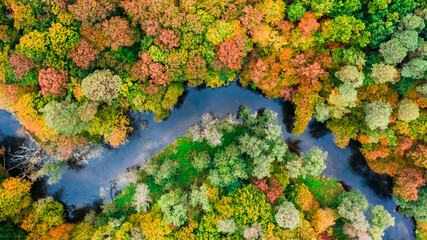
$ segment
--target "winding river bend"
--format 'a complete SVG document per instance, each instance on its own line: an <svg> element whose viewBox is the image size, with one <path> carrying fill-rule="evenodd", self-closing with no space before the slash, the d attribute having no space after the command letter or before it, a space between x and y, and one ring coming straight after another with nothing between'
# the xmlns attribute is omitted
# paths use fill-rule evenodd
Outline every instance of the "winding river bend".
<svg viewBox="0 0 427 240"><path fill-rule="evenodd" d="M267 99L258 93L239 87L235 82L228 86L217 89L205 88L201 89L193 88L188 88L181 102L173 109L169 118L159 123L154 121L152 114L133 112L134 118L138 120L144 120L148 122L148 130L137 129L126 144L117 149L103 149L100 157L92 159L84 168L78 170L69 168L64 171L62 178L58 183L46 186L47 194L57 196L66 204L78 208L99 200L99 191L101 187L108 187L112 181L116 180L118 175L129 167L143 164L154 154L185 133L190 126L198 123L205 113L211 113L215 115L224 115L237 112L240 105L245 105L254 111L263 108L268 108L278 113L284 137L291 149L309 150L311 146L316 145L328 152L328 157L325 163L327 167L323 174L336 180L351 188L361 191L372 205L382 204L396 219L396 224L385 232L384 239L399 240L406 240L415 239L414 224L411 219L400 214L396 210L396 203L392 196L392 184L390 176L377 174L370 170L360 152L357 143L352 143L347 147L343 149L336 147L332 135L324 125L312 120L304 133L297 137L291 133L293 114L293 110L290 104L284 103L279 99ZM19 123L8 113L0 110L0 131L7 137L15 137L22 133Z"/></svg>

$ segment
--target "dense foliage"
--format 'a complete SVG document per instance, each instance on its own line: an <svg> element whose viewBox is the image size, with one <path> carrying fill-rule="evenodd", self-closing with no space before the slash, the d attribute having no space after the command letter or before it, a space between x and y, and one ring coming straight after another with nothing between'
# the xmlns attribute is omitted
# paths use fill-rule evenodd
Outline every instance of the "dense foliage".
<svg viewBox="0 0 427 240"><path fill-rule="evenodd" d="M181 137L158 153L133 177L129 178L129 183L115 199L104 201L101 214L89 213L80 223L65 223L63 206L49 198L40 199L34 202L29 195L31 183L26 180L11 177L2 180L0 188L0 240L13 235L17 239L59 239L63 240L108 239L247 239L349 239L366 237L379 240L386 229L394 224L394 218L380 205L374 207L369 205L365 197L357 190L346 192L340 183L321 175L327 153L315 147L307 154L299 155L290 151L283 140L280 126L276 124L276 114L268 110L253 114L249 109L241 107L238 120L234 114L221 118L205 115L200 124L190 128L186 137ZM300 158L302 174L290 176L285 169ZM248 148L248 141L258 143L252 148Z"/></svg>
<svg viewBox="0 0 427 240"><path fill-rule="evenodd" d="M270 98L280 97L295 104L294 134L301 134L312 117L326 124L333 133L338 147L345 147L351 139L359 141L368 164L374 171L395 177L395 194L402 199L415 201L420 188L425 184L425 173L427 166L427 70L427 5L425 0L297 0L293 1L277 0L187 0L183 1L163 0L54 0L50 1L6 0L0 3L0 107L13 111L24 126L47 152L64 160L70 158L72 150L89 143L105 143L115 147L125 142L127 134L132 130L128 113L129 109L154 113L155 120L165 119L184 91L185 86L221 87L238 78L241 85L259 90ZM254 172L247 172L234 146L229 146L211 160L216 167L232 171L234 175L228 176L222 171L214 171L208 177L220 187L254 176L266 176L266 163L275 161L274 157L254 158ZM305 160L297 159L287 166L290 175L306 176L307 172L314 171ZM206 167L207 154L197 156L200 172ZM257 139L246 138L241 140L257 143ZM300 164L308 167L292 171ZM208 140L218 142L218 135ZM233 164L227 163L226 158L234 159ZM270 151L260 146L259 151ZM409 176L408 172L422 173Z"/></svg>

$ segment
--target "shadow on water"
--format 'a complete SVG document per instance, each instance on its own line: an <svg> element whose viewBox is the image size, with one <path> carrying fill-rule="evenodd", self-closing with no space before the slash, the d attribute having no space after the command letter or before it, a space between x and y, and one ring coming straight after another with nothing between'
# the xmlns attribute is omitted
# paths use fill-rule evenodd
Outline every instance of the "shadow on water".
<svg viewBox="0 0 427 240"><path fill-rule="evenodd" d="M282 100L281 104L282 108L282 121L285 126L287 132L291 134L294 127L295 117L295 108L293 104L289 101L283 102Z"/></svg>
<svg viewBox="0 0 427 240"><path fill-rule="evenodd" d="M331 131L327 128L325 123L315 121L310 124L309 125L308 127L310 135L314 138L317 139L321 138L331 133Z"/></svg>
<svg viewBox="0 0 427 240"><path fill-rule="evenodd" d="M386 174L379 174L370 169L367 164L366 160L360 151L361 144L355 141L351 141L348 147L352 153L349 160L349 164L352 170L356 173L364 177L365 182L368 187L374 191L377 195L383 199L390 199L393 197L392 192L393 184L392 177Z"/></svg>

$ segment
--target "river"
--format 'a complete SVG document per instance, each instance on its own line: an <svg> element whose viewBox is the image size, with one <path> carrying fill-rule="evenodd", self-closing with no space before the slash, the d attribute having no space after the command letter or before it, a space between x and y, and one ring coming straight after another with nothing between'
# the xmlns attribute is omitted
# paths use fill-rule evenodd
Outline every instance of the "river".
<svg viewBox="0 0 427 240"><path fill-rule="evenodd" d="M218 116L237 112L240 105L245 105L254 111L263 108L268 108L277 112L284 138L289 144L291 148L306 151L315 145L328 152L328 157L325 163L327 167L323 174L343 183L351 188L361 191L372 205L382 204L396 219L396 224L385 232L384 239L399 240L404 240L416 239L414 231L414 222L409 218L395 211L396 202L392 197L392 185L391 178L385 174L381 175L370 170L359 150L358 144L354 142L342 150L335 145L331 132L322 124L317 122L313 119L303 134L296 136L291 133L293 116L293 110L291 104L283 102L279 99L268 99L256 92L239 87L235 82L228 86L217 89L205 88L188 88L180 103L172 110L169 118L160 122L154 122L152 114L134 112L132 113L137 122L142 119L148 122L148 131L137 128L134 134L130 136L127 143L117 149L103 148L100 157L94 158L81 169L69 168L63 171L62 179L57 183L52 185L46 185L47 195L54 195L70 207L77 208L99 201L99 187L108 187L112 181L116 180L118 175L129 167L142 164L150 158L153 154L162 149L177 138L185 134L189 127L199 122L205 113L211 113ZM0 110L0 129L5 136L16 136L22 132L17 121L8 113Z"/></svg>

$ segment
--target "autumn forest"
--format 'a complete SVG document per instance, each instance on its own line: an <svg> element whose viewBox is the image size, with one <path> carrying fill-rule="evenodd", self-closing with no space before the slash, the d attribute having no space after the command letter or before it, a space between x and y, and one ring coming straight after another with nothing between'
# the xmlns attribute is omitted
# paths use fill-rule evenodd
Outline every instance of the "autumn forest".
<svg viewBox="0 0 427 240"><path fill-rule="evenodd" d="M47 239L70 240L101 239L250 239L321 239L394 239L384 232L395 225L395 218L381 205L372 205L360 191L324 174L326 159L335 157L314 144L309 151L295 151L285 140L277 113L269 109L251 109L245 106L224 116L207 113L194 125L136 169L126 172L126 186L116 193L104 196L102 204L78 219L71 218L65 203L51 196L35 197L33 183L49 177L48 184L60 180L59 170L80 162L90 165L89 156L98 148L121 149L139 126L132 112L145 112L158 122L167 121L184 99L188 89L225 88L233 82L257 94L292 105L292 134L297 137L306 131L310 121L315 121L332 133L336 147L345 148L351 143L356 143L368 167L375 173L391 177L390 190L398 212L415 222L414 236L422 240L427 238L427 0L90 0L1 0L0 8L0 108L14 114L35 148L20 148L18 165L13 166L1 132L6 126L0 126L0 239Z"/></svg>

